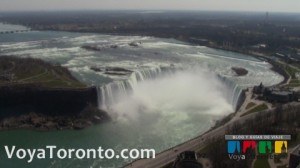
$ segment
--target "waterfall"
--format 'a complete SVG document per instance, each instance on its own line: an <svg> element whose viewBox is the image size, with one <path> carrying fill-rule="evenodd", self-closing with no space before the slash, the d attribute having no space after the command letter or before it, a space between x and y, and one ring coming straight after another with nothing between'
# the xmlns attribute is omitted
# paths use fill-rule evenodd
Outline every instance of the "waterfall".
<svg viewBox="0 0 300 168"><path fill-rule="evenodd" d="M141 82L147 80L155 79L164 75L168 76L175 73L176 71L181 69L169 67L167 68L155 67L152 68L141 68L135 71L131 74L127 80L117 80L108 84L101 86L97 86L98 104L98 108L105 109L103 110L108 110L110 106L118 102L120 98L128 97L134 91L140 81ZM227 98L227 101L231 104L233 109L236 110L239 106L242 93L241 87L235 82L223 76L217 75L218 79L224 84L226 89L228 89L224 92Z"/></svg>
<svg viewBox="0 0 300 168"><path fill-rule="evenodd" d="M151 68L142 68L133 72L127 80L118 80L110 83L103 86L97 86L98 103L98 107L104 109L108 109L110 105L114 104L118 101L120 97L125 97L135 90L136 87L139 82L146 80L154 79L163 74L169 73L172 71L167 71L166 69L159 67L155 67Z"/></svg>
<svg viewBox="0 0 300 168"><path fill-rule="evenodd" d="M228 100L231 104L234 110L238 110L237 109L239 106L241 102L240 102L243 90L236 82L229 79L225 77L218 75L219 79L225 84L228 89L228 92L226 93Z"/></svg>

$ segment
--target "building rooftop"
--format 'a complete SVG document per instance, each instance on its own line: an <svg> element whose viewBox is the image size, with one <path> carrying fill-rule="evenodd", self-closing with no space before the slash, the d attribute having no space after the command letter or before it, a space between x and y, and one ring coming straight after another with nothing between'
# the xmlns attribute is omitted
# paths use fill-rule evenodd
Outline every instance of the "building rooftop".
<svg viewBox="0 0 300 168"><path fill-rule="evenodd" d="M287 96L294 93L287 91L272 91L272 94L278 95Z"/></svg>

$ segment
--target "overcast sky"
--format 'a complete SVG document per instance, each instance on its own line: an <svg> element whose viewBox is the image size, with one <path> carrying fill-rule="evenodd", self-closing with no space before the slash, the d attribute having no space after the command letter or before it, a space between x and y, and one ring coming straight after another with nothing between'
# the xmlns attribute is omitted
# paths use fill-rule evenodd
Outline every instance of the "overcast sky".
<svg viewBox="0 0 300 168"><path fill-rule="evenodd" d="M300 12L300 0L0 0L0 11L7 11L50 10L70 10L74 9L78 10L95 9L120 9L161 10L165 9L172 10L208 10L231 11L268 11L291 12Z"/></svg>

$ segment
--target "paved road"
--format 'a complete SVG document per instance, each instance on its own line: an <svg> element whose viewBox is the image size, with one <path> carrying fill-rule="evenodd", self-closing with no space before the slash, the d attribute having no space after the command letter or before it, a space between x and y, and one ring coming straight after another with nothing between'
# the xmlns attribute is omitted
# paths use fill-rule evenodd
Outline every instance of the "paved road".
<svg viewBox="0 0 300 168"><path fill-rule="evenodd" d="M144 159L138 160L124 167L127 168L159 168L169 163L173 162L178 154L184 151L191 150L195 151L205 147L206 146L205 141L205 139L224 137L226 130L227 126L229 126L233 124L235 120L233 120L223 126L213 130L196 138L182 144L176 146L161 153L157 154L155 159ZM242 123L248 119L255 117L255 113L244 116L240 121Z"/></svg>
<svg viewBox="0 0 300 168"><path fill-rule="evenodd" d="M170 149L164 151L158 154L157 154L155 159L142 159L135 161L123 167L128 168L159 168L164 166L165 165L174 161L179 153L188 150L193 150L193 151L201 149L205 147L206 146L205 141L207 139L212 138L223 137L225 134L226 128L233 125L234 122L238 120L241 124L247 120L254 118L258 113L252 113L241 117L242 114L248 111L246 108L249 102L253 102L258 105L264 103L262 102L257 100L251 99L252 93L251 95L252 89L249 89L249 92L246 93L246 98L243 104L240 108L240 109L231 121L220 127L210 131L193 139L182 144L180 144ZM269 103L264 102L268 105L269 110L267 111L273 110L272 105ZM288 84L291 78L290 75L287 82ZM259 56L267 58L263 55L259 55Z"/></svg>
<svg viewBox="0 0 300 168"><path fill-rule="evenodd" d="M159 168L164 166L169 163L173 162L178 154L184 151L190 150L195 151L200 150L206 147L205 139L206 140L208 140L212 138L220 138L218 137L224 138L225 132L226 134L226 129L231 126L236 122L234 121L239 121L240 124L242 124L246 121L252 119L254 119L256 115L263 112L261 112L257 113L251 113L242 117L240 117L243 113L247 112L247 110L243 110L247 105L250 101L257 101L252 99L251 98L252 94L251 93L252 89L249 89L250 92L246 93L246 98L242 106L241 111L239 110L235 116L229 122L222 126L210 131L191 140L178 145L170 149L164 151L158 154L157 154L155 159L142 159L135 161L123 167L128 168ZM299 106L300 104L295 102L294 103L290 103L290 105L295 106ZM270 108L262 113L269 112L274 110L274 108Z"/></svg>
<svg viewBox="0 0 300 168"><path fill-rule="evenodd" d="M222 126L210 131L191 140L184 143L178 145L170 149L164 151L158 154L157 154L155 159L144 159L138 160L129 164L124 167L127 168L159 168L164 166L169 163L173 162L178 154L184 151L191 150L196 151L205 148L208 143L204 142L207 140L209 141L212 138L219 138L219 137L223 138L226 132L226 129L231 126L237 121L242 124L246 121L248 120L255 119L255 116L260 113L251 113L242 117L241 118L239 113L244 113L247 111L242 111L237 113L239 114L234 116L232 120ZM246 106L249 102L250 101L249 96L251 96L251 94L246 94L246 100L242 106ZM299 103L290 103L290 105L295 106L299 106ZM274 108L273 108L263 112L268 112L274 110Z"/></svg>
<svg viewBox="0 0 300 168"><path fill-rule="evenodd" d="M203 148L207 145L205 142L206 139L222 137L224 137L226 130L227 127L233 125L233 124L237 119L241 123L249 119L254 118L256 114L252 113L241 118L239 117L235 117L230 121L223 126L217 128L193 139L184 143L178 145L170 149L164 151L158 154L157 154L155 159L142 159L135 161L130 164L126 165L125 168L158 168L162 167L167 164L173 162L178 154L184 151L191 150L195 151ZM246 100L249 100L248 101L244 101L243 106L242 104L243 107L247 105L249 101L251 96L251 94L246 94Z"/></svg>

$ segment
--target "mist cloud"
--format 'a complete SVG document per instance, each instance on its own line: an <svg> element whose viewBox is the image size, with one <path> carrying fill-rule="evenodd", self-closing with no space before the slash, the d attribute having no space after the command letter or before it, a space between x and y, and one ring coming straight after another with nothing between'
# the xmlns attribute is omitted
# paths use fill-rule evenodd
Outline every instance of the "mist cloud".
<svg viewBox="0 0 300 168"><path fill-rule="evenodd" d="M112 106L111 113L117 113L117 119L140 119L139 117L149 114L152 116L166 115L172 118L176 117L178 115L213 115L222 116L234 111L229 98L227 96L232 94L228 94L229 91L213 73L198 70L197 72L189 72L191 71L180 72L155 79L141 82L134 88L132 95L121 98L119 101ZM185 116L181 119L184 120Z"/></svg>

